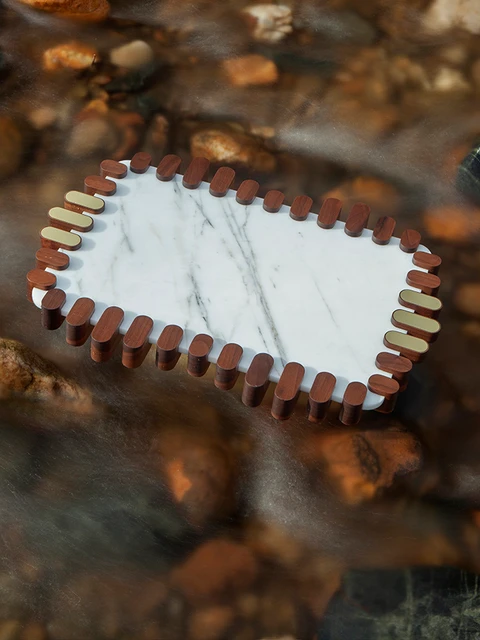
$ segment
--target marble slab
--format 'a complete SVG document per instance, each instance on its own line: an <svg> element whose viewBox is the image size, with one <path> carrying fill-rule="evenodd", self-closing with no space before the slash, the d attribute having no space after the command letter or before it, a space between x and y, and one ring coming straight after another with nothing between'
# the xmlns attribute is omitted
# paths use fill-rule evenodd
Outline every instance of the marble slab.
<svg viewBox="0 0 480 640"><path fill-rule="evenodd" d="M237 204L234 190L222 198L211 197L207 182L194 191L184 188L178 174L171 183L158 181L153 166L144 174L128 173L125 178L117 181L117 194L105 198L105 212L94 217L94 227L89 233L80 233L83 241L80 249L70 253L70 268L57 273L57 286L67 293L67 301L62 311L65 316L79 296L88 296L96 302L93 325L107 306L117 305L126 312L120 332L125 333L136 315L145 314L155 320L150 340L154 344L165 324L178 324L186 331L180 349L185 354L193 337L199 333L208 333L215 339L209 360L215 362L225 342L237 342L245 350L239 367L244 373L256 353L268 352L275 358L270 380L277 382L285 364L290 361L300 362L307 370L300 389L308 392L318 371L329 371L338 378L332 399L341 401L348 382L359 381L366 384L371 375L379 372L375 365L376 354L384 350L383 335L392 328L390 317L397 307L399 290L411 288L405 282L407 272L412 269L412 255L400 250L398 237L383 247L372 242L370 230L365 230L360 238L352 238L344 233L344 224L338 221L330 231L316 225L316 215L310 214L303 223L292 220L286 205L276 214L265 213L259 197L249 207ZM372 410L382 403L383 397L368 392L363 408ZM35 289L32 294L35 304L40 307L45 292Z"/></svg>

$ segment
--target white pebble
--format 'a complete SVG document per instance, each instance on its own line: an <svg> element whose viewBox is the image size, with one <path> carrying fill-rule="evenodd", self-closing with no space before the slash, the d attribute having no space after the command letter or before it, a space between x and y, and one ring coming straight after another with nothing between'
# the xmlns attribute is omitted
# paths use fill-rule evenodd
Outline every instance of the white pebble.
<svg viewBox="0 0 480 640"><path fill-rule="evenodd" d="M134 70L139 68L147 64L152 61L154 56L153 51L149 44L141 40L135 40L114 49L110 53L110 60L114 65Z"/></svg>

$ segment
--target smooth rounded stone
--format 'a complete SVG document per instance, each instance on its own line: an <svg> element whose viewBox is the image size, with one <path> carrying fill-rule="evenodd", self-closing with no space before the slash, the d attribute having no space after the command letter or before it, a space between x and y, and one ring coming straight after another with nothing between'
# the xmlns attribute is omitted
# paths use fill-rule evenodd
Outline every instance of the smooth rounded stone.
<svg viewBox="0 0 480 640"><path fill-rule="evenodd" d="M261 85L270 85L276 83L279 77L279 73L277 67L273 61L261 55L255 54L248 55L224 60L222 64L223 69L231 85L238 87Z"/></svg>
<svg viewBox="0 0 480 640"><path fill-rule="evenodd" d="M468 31L473 34L480 34L480 6L477 0L433 0L423 17L423 23L426 30L435 34L441 34L455 28L460 28Z"/></svg>
<svg viewBox="0 0 480 640"><path fill-rule="evenodd" d="M261 172L272 172L276 166L276 157L261 147L258 142L246 134L218 129L203 129L193 134L190 140L191 155L205 157L213 163L239 164Z"/></svg>
<svg viewBox="0 0 480 640"><path fill-rule="evenodd" d="M74 19L85 22L96 22L103 21L108 15L110 10L110 6L107 0L19 0L24 4L29 6L35 9L44 11L49 13L53 13L65 18Z"/></svg>
<svg viewBox="0 0 480 640"><path fill-rule="evenodd" d="M79 42L64 43L48 49L43 52L43 65L44 69L51 71L63 68L67 68L75 70L80 70L90 68L98 59L98 53L95 48Z"/></svg>
<svg viewBox="0 0 480 640"><path fill-rule="evenodd" d="M443 67L438 70L433 80L433 90L440 92L465 92L471 90L471 86L463 74L460 70L447 67Z"/></svg>
<svg viewBox="0 0 480 640"><path fill-rule="evenodd" d="M153 51L150 45L144 41L140 40L135 40L111 50L110 55L110 59L111 63L117 66L133 70L138 69L152 62L154 56Z"/></svg>
<svg viewBox="0 0 480 640"><path fill-rule="evenodd" d="M17 172L20 167L23 157L24 152L25 138L19 125L13 119L4 115L0 117L0 179L8 177Z"/></svg>
<svg viewBox="0 0 480 640"><path fill-rule="evenodd" d="M260 3L246 7L242 12L250 28L254 40L261 42L272 43L276 43L282 40L293 31L292 22L292 11L290 7L285 5Z"/></svg>
<svg viewBox="0 0 480 640"><path fill-rule="evenodd" d="M54 365L38 355L26 346L17 341L8 339L0 339L0 398L7 398L13 395L20 395L27 398L52 402L80 412L91 412L93 403L91 394L73 381L65 378Z"/></svg>
<svg viewBox="0 0 480 640"><path fill-rule="evenodd" d="M188 638L191 640L218 640L225 637L235 618L235 612L231 607L218 605L201 608L193 611L188 622Z"/></svg>
<svg viewBox="0 0 480 640"><path fill-rule="evenodd" d="M241 591L249 587L257 577L258 570L257 561L249 549L244 545L225 538L217 538L208 541L199 546L186 560L172 571L170 576L172 586L180 591L190 603L194 604L214 599L226 592L232 592Z"/></svg>
<svg viewBox="0 0 480 640"><path fill-rule="evenodd" d="M91 117L80 122L73 127L66 145L66 151L69 156L76 159L85 158L98 153L102 152L102 156L107 157L116 149L119 143L119 134L115 126L107 118L97 117Z"/></svg>
<svg viewBox="0 0 480 640"><path fill-rule="evenodd" d="M478 318L480 318L480 282L474 282L472 283L465 283L458 286L454 295L454 301L456 308L464 314Z"/></svg>

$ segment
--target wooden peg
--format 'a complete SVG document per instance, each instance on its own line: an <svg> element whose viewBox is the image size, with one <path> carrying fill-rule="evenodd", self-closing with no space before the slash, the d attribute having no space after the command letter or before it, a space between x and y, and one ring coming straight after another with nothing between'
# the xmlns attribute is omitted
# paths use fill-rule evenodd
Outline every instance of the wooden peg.
<svg viewBox="0 0 480 640"><path fill-rule="evenodd" d="M292 415L300 393L300 386L305 373L305 369L301 364L294 362L288 362L285 367L276 386L272 402L271 415L278 420L283 420L287 419Z"/></svg>
<svg viewBox="0 0 480 640"><path fill-rule="evenodd" d="M145 152L137 152L133 157L130 162L130 170L137 174L142 174L146 172L151 165L152 157L151 155Z"/></svg>
<svg viewBox="0 0 480 640"><path fill-rule="evenodd" d="M376 363L377 368L388 373L392 374L393 378L400 384L400 391L404 390L406 386L407 377L413 366L411 361L403 356L398 355L387 352L382 352L377 355L375 365Z"/></svg>
<svg viewBox="0 0 480 640"><path fill-rule="evenodd" d="M375 226L372 237L373 242L379 245L387 245L390 241L395 229L396 221L392 217L386 216L381 216L378 220Z"/></svg>
<svg viewBox="0 0 480 640"><path fill-rule="evenodd" d="M424 293L428 295L436 295L440 286L441 282L440 278L437 275L414 270L408 272L406 279L407 284L415 288L419 289Z"/></svg>
<svg viewBox="0 0 480 640"><path fill-rule="evenodd" d="M105 202L100 198L78 191L68 191L64 197L64 205L65 209L79 213L87 212L93 214L99 214L103 212L105 208Z"/></svg>
<svg viewBox="0 0 480 640"><path fill-rule="evenodd" d="M182 182L183 186L189 189L194 189L198 188L204 179L209 169L210 163L206 158L200 157L193 158L184 174Z"/></svg>
<svg viewBox="0 0 480 640"><path fill-rule="evenodd" d="M56 250L60 248L72 251L79 249L83 239L78 235L74 233L65 231L54 227L45 227L40 231L40 236L42 247Z"/></svg>
<svg viewBox="0 0 480 640"><path fill-rule="evenodd" d="M290 209L290 217L294 220L298 221L302 221L306 220L310 212L313 202L312 198L304 195L296 197L293 202Z"/></svg>
<svg viewBox="0 0 480 640"><path fill-rule="evenodd" d="M156 352L156 366L163 371L169 371L174 368L180 357L180 353L178 349L183 336L183 329L176 325L167 325L163 330L157 341Z"/></svg>
<svg viewBox="0 0 480 640"><path fill-rule="evenodd" d="M238 365L243 354L243 350L242 347L234 343L227 343L222 349L216 363L216 371L214 381L215 386L222 390L229 390L233 388L239 375Z"/></svg>
<svg viewBox="0 0 480 640"><path fill-rule="evenodd" d="M266 353L260 353L254 357L245 375L244 384L242 395L242 401L246 406L253 407L260 405L264 397L270 383L269 379L269 375L274 363L273 357Z"/></svg>
<svg viewBox="0 0 480 640"><path fill-rule="evenodd" d="M407 310L399 309L393 312L391 319L392 324L396 327L406 330L410 335L422 338L428 342L434 342L437 338L441 328L440 324L437 320L423 316Z"/></svg>
<svg viewBox="0 0 480 640"><path fill-rule="evenodd" d="M366 204L360 203L356 203L352 208L348 216L344 229L346 234L352 237L357 237L361 236L368 223L370 213L370 209Z"/></svg>
<svg viewBox="0 0 480 640"><path fill-rule="evenodd" d="M88 338L93 328L90 323L90 321L95 309L94 301L89 298L82 297L77 299L67 315L66 320L66 342L72 346L82 346Z"/></svg>
<svg viewBox="0 0 480 640"><path fill-rule="evenodd" d="M239 204L244 205L250 205L255 199L257 195L259 188L259 184L254 180L246 180L242 182L237 191L236 200Z"/></svg>
<svg viewBox="0 0 480 640"><path fill-rule="evenodd" d="M395 407L396 401L400 388L398 382L393 378L389 378L379 374L374 374L369 379L368 384L368 388L371 392L384 397L383 403L376 410L377 412L384 413L391 413Z"/></svg>
<svg viewBox="0 0 480 640"><path fill-rule="evenodd" d="M92 175L86 177L84 181L84 192L89 195L93 195L98 194L104 196L111 196L115 194L117 187L115 182L102 177L100 176Z"/></svg>
<svg viewBox="0 0 480 640"><path fill-rule="evenodd" d="M366 398L367 388L363 383L357 382L350 382L344 394L343 400L339 416L339 420L345 425L357 425L361 418L363 405L365 398Z"/></svg>
<svg viewBox="0 0 480 640"><path fill-rule="evenodd" d="M400 240L400 249L407 253L412 253L416 252L421 241L421 235L418 231L411 229L406 229L402 234Z"/></svg>
<svg viewBox="0 0 480 640"><path fill-rule="evenodd" d="M425 356L428 351L429 347L428 343L425 340L396 331L388 331L384 337L384 344L389 348L398 352L413 362L420 362Z"/></svg>
<svg viewBox="0 0 480 640"><path fill-rule="evenodd" d="M333 228L339 217L341 213L342 209L342 202L335 198L327 198L323 203L320 211L318 215L317 222L318 226L325 229L329 229Z"/></svg>
<svg viewBox="0 0 480 640"><path fill-rule="evenodd" d="M187 371L191 376L198 377L204 376L209 367L208 355L210 352L213 345L213 338L206 334L198 334L193 339L188 350Z"/></svg>
<svg viewBox="0 0 480 640"><path fill-rule="evenodd" d="M222 167L217 170L210 184L209 191L212 196L219 197L224 197L227 193L231 187L234 181L235 177L235 171L229 167Z"/></svg>
<svg viewBox="0 0 480 640"><path fill-rule="evenodd" d="M120 179L124 178L127 174L127 167L123 164L119 162L112 160L108 159L104 160L100 163L100 174L102 178L112 177L113 178Z"/></svg>
<svg viewBox="0 0 480 640"><path fill-rule="evenodd" d="M122 309L115 306L106 308L93 330L91 336L91 356L94 361L99 362L105 362L111 358L120 338L119 329L124 317L124 313Z"/></svg>
<svg viewBox="0 0 480 640"><path fill-rule="evenodd" d="M437 255L420 251L416 251L413 256L412 261L415 266L426 269L431 273L437 275L440 268L442 262L441 258Z"/></svg>
<svg viewBox="0 0 480 640"><path fill-rule="evenodd" d="M277 190L271 190L266 193L263 203L264 210L270 213L274 213L278 212L283 204L284 200L284 194Z"/></svg>
<svg viewBox="0 0 480 640"><path fill-rule="evenodd" d="M33 269L27 273L27 299L32 303L32 290L35 288L45 291L55 288L56 284L56 276L53 274L42 269Z"/></svg>
<svg viewBox="0 0 480 640"><path fill-rule="evenodd" d="M177 172L181 164L181 159L177 156L173 154L169 154L164 157L160 162L156 170L156 177L160 180L165 182L173 179Z"/></svg>
<svg viewBox="0 0 480 640"><path fill-rule="evenodd" d="M122 364L128 368L137 368L143 363L150 349L151 345L148 339L153 328L153 320L147 316L142 315L136 317L130 326L123 339L122 360Z"/></svg>
<svg viewBox="0 0 480 640"><path fill-rule="evenodd" d="M48 213L49 221L51 226L68 231L72 230L82 232L88 232L94 227L93 219L89 216L59 207L52 207Z"/></svg>
<svg viewBox="0 0 480 640"><path fill-rule="evenodd" d="M68 268L70 261L69 256L66 254L53 249L45 248L39 248L36 253L36 268L43 269L49 268L61 271Z"/></svg>
<svg viewBox="0 0 480 640"><path fill-rule="evenodd" d="M332 396L336 383L336 377L332 374L328 372L320 372L316 377L310 390L308 402L308 419L312 422L320 422L325 416L331 403Z"/></svg>
<svg viewBox="0 0 480 640"><path fill-rule="evenodd" d="M399 303L406 307L414 310L417 314L434 318L438 317L442 308L442 303L438 298L408 289L400 291L399 298Z"/></svg>
<svg viewBox="0 0 480 640"><path fill-rule="evenodd" d="M49 330L55 330L59 328L65 319L61 312L61 310L65 303L66 299L66 295L63 290L54 288L48 291L43 298L41 306L41 322L44 327Z"/></svg>

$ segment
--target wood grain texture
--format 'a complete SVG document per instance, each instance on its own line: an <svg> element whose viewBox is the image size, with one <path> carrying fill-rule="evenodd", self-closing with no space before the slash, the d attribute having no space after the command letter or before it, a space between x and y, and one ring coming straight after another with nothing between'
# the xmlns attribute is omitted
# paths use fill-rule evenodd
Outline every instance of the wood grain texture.
<svg viewBox="0 0 480 640"><path fill-rule="evenodd" d="M149 153L145 152L138 152L132 157L130 164L130 170L137 174L142 174L146 172L151 165L152 157Z"/></svg>
<svg viewBox="0 0 480 640"><path fill-rule="evenodd" d="M373 231L372 239L376 244L381 245L388 245L395 230L396 222L392 217L386 216L381 216L378 220Z"/></svg>
<svg viewBox="0 0 480 640"><path fill-rule="evenodd" d="M361 236L368 223L370 213L370 209L366 204L360 203L356 203L349 212L345 225L344 230L346 234L352 237L357 237Z"/></svg>
<svg viewBox="0 0 480 640"><path fill-rule="evenodd" d="M105 159L100 164L100 174L102 178L112 177L113 178L120 179L124 178L127 174L128 169L125 165L119 162L109 159Z"/></svg>
<svg viewBox="0 0 480 640"><path fill-rule="evenodd" d="M156 172L156 176L159 180L164 181L171 181L174 177L178 170L181 164L181 159L177 156L173 154L169 154L162 159L157 167Z"/></svg>
<svg viewBox="0 0 480 640"><path fill-rule="evenodd" d="M411 229L406 229L402 234L400 240L400 249L407 253L413 253L417 250L419 245L421 241L421 235L418 231Z"/></svg>
<svg viewBox="0 0 480 640"><path fill-rule="evenodd" d="M110 359L120 339L119 329L124 317L124 313L122 309L115 306L107 308L101 316L98 322L93 329L91 336L91 356L94 361L99 362L104 362Z"/></svg>
<svg viewBox="0 0 480 640"><path fill-rule="evenodd" d="M440 300L433 296L418 292L406 289L400 292L398 301L401 305L414 310L418 314L428 317L435 318L440 314L442 308L442 304Z"/></svg>
<svg viewBox="0 0 480 640"><path fill-rule="evenodd" d="M115 194L117 187L115 182L107 179L100 176L95 175L91 175L86 177L84 181L84 192L89 195L93 195L98 194L104 196L111 196Z"/></svg>
<svg viewBox="0 0 480 640"><path fill-rule="evenodd" d="M33 288L37 288L41 290L47 291L56 287L56 276L53 274L42 269L34 268L27 273L27 299L32 303L32 292Z"/></svg>
<svg viewBox="0 0 480 640"><path fill-rule="evenodd" d="M438 274L442 261L438 255L420 251L416 251L413 256L412 261L414 265L421 268L426 269L431 273Z"/></svg>
<svg viewBox="0 0 480 640"><path fill-rule="evenodd" d="M244 384L242 395L242 401L246 406L255 407L261 404L269 385L269 375L274 362L273 357L266 353L260 353L254 357L245 375Z"/></svg>
<svg viewBox="0 0 480 640"><path fill-rule="evenodd" d="M65 319L61 314L61 310L65 303L66 299L66 295L63 290L55 288L47 291L42 301L41 310L41 322L44 327L49 330L56 330L62 325Z"/></svg>
<svg viewBox="0 0 480 640"><path fill-rule="evenodd" d="M270 213L277 213L280 209L283 204L284 200L284 194L277 190L271 190L267 192L263 201L263 206L264 210Z"/></svg>
<svg viewBox="0 0 480 640"><path fill-rule="evenodd" d="M52 269L61 271L67 269L70 263L70 259L68 255L53 249L45 248L39 248L36 253L36 267L40 269L50 268Z"/></svg>
<svg viewBox="0 0 480 640"><path fill-rule="evenodd" d="M441 282L440 278L437 275L416 270L412 270L408 272L406 279L407 284L415 288L419 289L424 293L428 295L436 295L440 286Z"/></svg>
<svg viewBox="0 0 480 640"><path fill-rule="evenodd" d="M163 330L157 341L156 350L156 366L163 371L169 371L173 369L177 363L180 357L179 346L183 336L183 329L176 325L167 325Z"/></svg>
<svg viewBox="0 0 480 640"><path fill-rule="evenodd" d="M419 338L395 331L388 331L384 337L384 343L386 347L398 352L413 362L419 362L424 358L427 353L429 348L428 343L424 340Z"/></svg>
<svg viewBox="0 0 480 640"><path fill-rule="evenodd" d="M200 157L193 158L183 176L182 183L185 188L192 189L198 188L205 177L209 169L210 163L206 158Z"/></svg>
<svg viewBox="0 0 480 640"><path fill-rule="evenodd" d="M94 226L93 219L89 216L59 207L54 207L49 210L48 215L50 225L57 228L67 231L89 232Z"/></svg>
<svg viewBox="0 0 480 640"><path fill-rule="evenodd" d="M201 377L206 373L210 365L208 359L208 355L210 352L213 345L213 338L206 334L198 334L193 339L189 347L187 357L187 372L194 377Z"/></svg>
<svg viewBox="0 0 480 640"><path fill-rule="evenodd" d="M339 217L342 211L342 202L335 198L327 198L323 203L317 218L317 223L320 227L325 229L329 229L333 228Z"/></svg>
<svg viewBox="0 0 480 640"><path fill-rule="evenodd" d="M327 371L318 373L310 390L308 402L308 420L312 422L319 422L324 419L328 409L330 407L332 395L336 384L336 377Z"/></svg>
<svg viewBox="0 0 480 640"><path fill-rule="evenodd" d="M377 368L388 373L392 374L393 378L400 384L400 391L405 390L407 378L413 366L411 361L403 356L398 355L387 352L381 352L377 355L375 365L376 363Z"/></svg>
<svg viewBox="0 0 480 640"><path fill-rule="evenodd" d="M105 202L100 198L78 191L73 190L66 193L64 197L64 205L65 209L79 213L87 212L93 214L99 214L103 212L105 208Z"/></svg>
<svg viewBox="0 0 480 640"><path fill-rule="evenodd" d="M233 388L239 375L238 365L243 354L243 350L240 345L233 343L227 343L222 349L217 360L216 367L216 371L214 381L215 386L222 390L229 390Z"/></svg>
<svg viewBox="0 0 480 640"><path fill-rule="evenodd" d="M244 205L250 205L255 199L257 195L259 188L259 183L254 180L249 179L242 182L239 187L236 194L236 200L239 204Z"/></svg>
<svg viewBox="0 0 480 640"><path fill-rule="evenodd" d="M391 321L394 326L405 330L411 335L422 338L428 342L434 342L437 338L441 328L440 324L437 320L420 315L413 312L401 309L397 309L392 314Z"/></svg>
<svg viewBox="0 0 480 640"><path fill-rule="evenodd" d="M306 220L310 212L313 202L312 198L304 195L296 196L290 208L290 216L293 220L298 221L302 221Z"/></svg>
<svg viewBox="0 0 480 640"><path fill-rule="evenodd" d="M363 405L367 392L367 388L363 383L357 382L350 382L344 394L342 405L340 410L339 419L344 425L357 425L361 418Z"/></svg>
<svg viewBox="0 0 480 640"><path fill-rule="evenodd" d="M209 191L212 196L217 197L224 197L232 186L235 178L235 172L232 168L228 167L220 167L216 172L210 184Z"/></svg>
<svg viewBox="0 0 480 640"><path fill-rule="evenodd" d="M90 323L90 321L95 309L95 305L93 300L87 297L83 297L77 299L67 315L66 320L66 342L72 346L82 346L88 338L93 328Z"/></svg>
<svg viewBox="0 0 480 640"><path fill-rule="evenodd" d="M40 233L41 245L45 248L56 250L60 248L71 251L79 250L82 240L80 236L74 233L65 231L54 227L44 227Z"/></svg>
<svg viewBox="0 0 480 640"><path fill-rule="evenodd" d="M301 364L294 362L290 362L286 364L275 389L272 403L271 414L276 420L283 420L287 419L292 415L300 393L300 386L305 373L305 369Z"/></svg>
<svg viewBox="0 0 480 640"><path fill-rule="evenodd" d="M140 315L134 319L123 339L122 360L122 364L128 368L137 368L143 363L152 345L148 339L153 328L153 321L149 316Z"/></svg>
<svg viewBox="0 0 480 640"><path fill-rule="evenodd" d="M392 378L379 374L373 374L368 381L368 388L371 392L385 397L390 398L395 395L399 392L399 383L392 376Z"/></svg>

